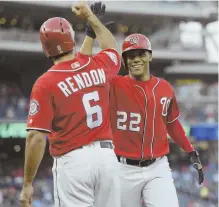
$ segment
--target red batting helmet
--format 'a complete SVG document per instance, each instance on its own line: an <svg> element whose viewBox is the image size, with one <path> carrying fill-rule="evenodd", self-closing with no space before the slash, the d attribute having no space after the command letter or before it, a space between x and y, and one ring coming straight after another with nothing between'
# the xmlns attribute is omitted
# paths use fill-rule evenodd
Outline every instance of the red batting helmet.
<svg viewBox="0 0 219 207"><path fill-rule="evenodd" d="M141 34L137 33L133 34L132 34L126 37L123 43L122 48L122 54L123 54L128 51L138 49L142 49L152 52L151 44L148 38L145 36Z"/></svg>
<svg viewBox="0 0 219 207"><path fill-rule="evenodd" d="M55 18L51 18L44 22L40 29L40 39L42 44L42 48L44 52L47 57L53 57L73 50L75 46L74 34L75 34L70 24L66 19L58 17L53 17Z"/></svg>

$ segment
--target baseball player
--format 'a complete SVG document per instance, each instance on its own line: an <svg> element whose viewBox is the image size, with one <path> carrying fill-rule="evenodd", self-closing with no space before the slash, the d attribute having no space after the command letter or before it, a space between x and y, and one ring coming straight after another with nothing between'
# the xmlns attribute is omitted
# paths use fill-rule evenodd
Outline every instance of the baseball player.
<svg viewBox="0 0 219 207"><path fill-rule="evenodd" d="M79 17L85 19L94 30L102 50L101 52L94 56L90 57L80 52L76 56L75 45L74 32L70 24L66 19L58 17L52 18L43 23L40 30L40 37L43 50L46 56L53 60L54 64L48 71L38 78L33 87L30 100L30 108L27 123L27 127L28 133L26 141L24 182L22 191L20 197L21 207L32 207L33 183L39 165L43 157L46 144L47 135L50 143L50 153L54 158L53 172L54 180L54 191L55 207L120 207L119 163L113 149L112 138L112 131L110 126L109 95L109 82L110 78L116 75L120 67L120 57L117 51L117 44L114 37L109 31L98 19L93 13L85 2L81 1L75 3L71 10ZM100 5L103 11L104 5ZM82 48L86 45L82 44Z"/></svg>
<svg viewBox="0 0 219 207"><path fill-rule="evenodd" d="M142 200L147 207L179 207L176 191L168 161L166 156L169 152L169 148L167 134L183 149L188 153L191 162L199 174L199 185L203 182L204 178L202 167L197 151L195 151L184 131L181 124L178 119L180 115L175 95L173 89L169 83L163 79L151 75L149 65L152 60L152 51L151 44L147 37L141 34L132 34L125 39L122 46L122 54L125 67L129 71L129 75L123 77L119 76L113 78L110 91L111 111L111 121L114 137L115 151L120 162L121 192L122 207L142 207Z"/></svg>

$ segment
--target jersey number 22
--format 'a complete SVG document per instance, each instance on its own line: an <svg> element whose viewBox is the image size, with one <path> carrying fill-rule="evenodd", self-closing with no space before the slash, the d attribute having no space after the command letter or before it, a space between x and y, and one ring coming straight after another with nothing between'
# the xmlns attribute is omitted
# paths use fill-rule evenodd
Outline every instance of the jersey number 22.
<svg viewBox="0 0 219 207"><path fill-rule="evenodd" d="M140 127L139 125L141 121L141 115L137 113L132 113L132 111L129 115L129 124L126 124L128 119L128 113L127 113L123 111L117 111L117 128L121 130L127 130L127 129L134 132L138 132L140 131Z"/></svg>

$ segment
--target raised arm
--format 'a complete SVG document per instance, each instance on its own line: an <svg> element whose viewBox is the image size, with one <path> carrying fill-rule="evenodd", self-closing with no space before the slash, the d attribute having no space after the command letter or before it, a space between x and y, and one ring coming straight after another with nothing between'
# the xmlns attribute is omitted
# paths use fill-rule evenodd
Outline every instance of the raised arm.
<svg viewBox="0 0 219 207"><path fill-rule="evenodd" d="M102 50L110 48L117 50L119 50L118 45L115 38L111 32L103 25L95 15L90 15L88 19L89 24L91 25L94 30L97 37L97 41L98 41L101 48Z"/></svg>
<svg viewBox="0 0 219 207"><path fill-rule="evenodd" d="M81 54L89 56L92 55L94 40L94 39L86 35L81 47L79 51Z"/></svg>

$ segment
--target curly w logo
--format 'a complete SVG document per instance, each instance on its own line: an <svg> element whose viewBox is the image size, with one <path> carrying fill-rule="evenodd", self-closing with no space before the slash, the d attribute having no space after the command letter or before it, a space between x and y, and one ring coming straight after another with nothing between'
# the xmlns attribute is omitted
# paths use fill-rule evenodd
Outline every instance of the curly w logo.
<svg viewBox="0 0 219 207"><path fill-rule="evenodd" d="M160 101L160 102L162 105L162 116L167 116L168 110L171 100L171 99L172 98L162 97Z"/></svg>
<svg viewBox="0 0 219 207"><path fill-rule="evenodd" d="M137 36L135 37L129 39L129 40L131 44L138 44L139 41L139 37Z"/></svg>

